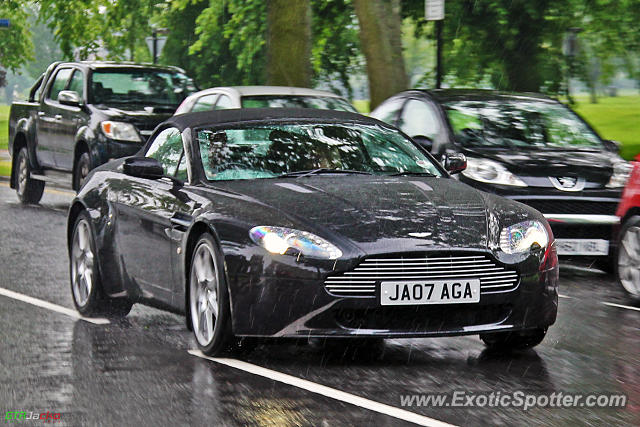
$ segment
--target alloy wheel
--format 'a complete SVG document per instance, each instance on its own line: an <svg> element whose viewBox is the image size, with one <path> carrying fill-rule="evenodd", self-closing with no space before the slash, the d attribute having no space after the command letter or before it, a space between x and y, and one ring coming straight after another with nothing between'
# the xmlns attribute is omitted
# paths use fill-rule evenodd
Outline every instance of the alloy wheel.
<svg viewBox="0 0 640 427"><path fill-rule="evenodd" d="M86 220L82 219L77 224L72 246L72 252L71 269L73 294L76 304L80 307L84 307L89 300L94 283L93 272L94 268L94 255L91 245L91 236L89 226Z"/></svg>
<svg viewBox="0 0 640 427"><path fill-rule="evenodd" d="M193 328L196 338L201 346L207 346L213 341L214 337L215 324L218 317L219 304L218 300L219 290L218 269L213 248L206 242L202 242L196 250L191 270L190 283L190 309Z"/></svg>
<svg viewBox="0 0 640 427"><path fill-rule="evenodd" d="M24 194L26 190L27 181L28 177L28 169L27 158L24 156L20 156L19 160L18 169L18 188L17 190L19 194Z"/></svg>
<svg viewBox="0 0 640 427"><path fill-rule="evenodd" d="M618 260L618 268L620 281L625 290L633 296L640 296L640 227L636 226L632 226L627 229L622 238L620 244Z"/></svg>

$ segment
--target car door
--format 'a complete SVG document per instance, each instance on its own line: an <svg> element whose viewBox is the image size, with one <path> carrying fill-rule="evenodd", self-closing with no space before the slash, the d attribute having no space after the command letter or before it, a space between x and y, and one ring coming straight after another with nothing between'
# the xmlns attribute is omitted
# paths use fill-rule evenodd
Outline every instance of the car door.
<svg viewBox="0 0 640 427"><path fill-rule="evenodd" d="M38 161L41 166L48 167L56 167L55 154L58 139L60 138L60 128L59 124L62 117L57 99L59 92L65 89L73 70L71 67L58 69L46 90L44 98L40 105L37 115L36 124L37 143L36 150Z"/></svg>
<svg viewBox="0 0 640 427"><path fill-rule="evenodd" d="M188 222L188 215L181 213L189 211L188 200L185 196L180 185L167 178L154 180L135 177L127 177L127 183L117 196L117 205L118 225L116 233L117 242L127 275L137 287L134 292L147 299L155 300L170 304L175 290L172 265L175 259L172 255L176 237L173 230L176 219ZM175 128L167 128L158 133L146 152L146 156L157 159L163 166L166 175L180 178L186 175L186 163L181 133Z"/></svg>
<svg viewBox="0 0 640 427"><path fill-rule="evenodd" d="M58 121L59 131L59 137L55 139L55 159L57 168L69 171L73 169L75 146L75 138L78 130L82 125L86 124L89 118L87 113L81 107L58 104L58 110L60 118ZM82 101L86 100L85 93L85 77L83 73L80 69L75 69L70 79L66 90L77 92Z"/></svg>

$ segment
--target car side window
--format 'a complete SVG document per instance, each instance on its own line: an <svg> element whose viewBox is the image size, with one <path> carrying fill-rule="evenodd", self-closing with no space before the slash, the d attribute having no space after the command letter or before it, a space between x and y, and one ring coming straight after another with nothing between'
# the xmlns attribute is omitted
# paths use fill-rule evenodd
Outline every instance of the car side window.
<svg viewBox="0 0 640 427"><path fill-rule="evenodd" d="M229 96L225 95L220 95L220 96L217 101L215 106L215 110L226 109L232 108L232 102Z"/></svg>
<svg viewBox="0 0 640 427"><path fill-rule="evenodd" d="M68 90L77 92L80 97L80 99L84 99L84 78L83 73L79 70L75 70L71 78L69 85Z"/></svg>
<svg viewBox="0 0 640 427"><path fill-rule="evenodd" d="M163 166L165 175L171 176L175 176L179 168L184 149L182 137L180 131L175 128L169 128L162 131L158 134L146 153L146 157L153 158L159 161ZM186 162L185 167L186 170Z"/></svg>
<svg viewBox="0 0 640 427"><path fill-rule="evenodd" d="M210 111L214 109L215 101L219 94L212 94L210 95L206 95L199 98L194 104L191 111L193 112Z"/></svg>
<svg viewBox="0 0 640 427"><path fill-rule="evenodd" d="M415 99L410 99L404 107L398 126L401 130L411 137L418 136L425 136L434 139L440 130L440 125L437 113L431 105L423 101Z"/></svg>
<svg viewBox="0 0 640 427"><path fill-rule="evenodd" d="M397 121L397 116L405 101L405 98L396 98L385 103L379 106L371 115L372 117L390 124L395 125L396 119Z"/></svg>
<svg viewBox="0 0 640 427"><path fill-rule="evenodd" d="M56 74L55 79L49 91L48 99L55 101L57 101L58 95L60 91L64 90L71 75L73 69L69 68L59 70Z"/></svg>

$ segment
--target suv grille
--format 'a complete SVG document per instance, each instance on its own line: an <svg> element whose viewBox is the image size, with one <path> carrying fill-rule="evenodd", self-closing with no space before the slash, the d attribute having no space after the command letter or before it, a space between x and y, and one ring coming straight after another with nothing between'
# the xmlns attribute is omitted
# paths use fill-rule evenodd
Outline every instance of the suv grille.
<svg viewBox="0 0 640 427"><path fill-rule="evenodd" d="M518 272L499 265L484 255L452 256L424 257L406 256L395 258L367 258L351 271L327 277L324 282L326 290L333 295L355 297L375 297L377 283L381 281L426 281L464 278L481 280L481 294L514 290L519 282Z"/></svg>

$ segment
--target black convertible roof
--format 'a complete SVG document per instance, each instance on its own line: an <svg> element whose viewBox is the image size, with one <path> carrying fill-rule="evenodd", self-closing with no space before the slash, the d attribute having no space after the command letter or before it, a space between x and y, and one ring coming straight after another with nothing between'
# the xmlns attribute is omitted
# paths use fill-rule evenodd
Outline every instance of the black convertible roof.
<svg viewBox="0 0 640 427"><path fill-rule="evenodd" d="M163 127L169 125L177 128L182 131L187 128L192 128L210 125L215 126L225 124L237 124L245 122L267 123L271 121L304 122L356 122L366 124L375 124L389 127L389 125L372 118L355 113L331 110L309 109L269 108L239 108L237 109L230 109L189 113L173 116L163 123Z"/></svg>

